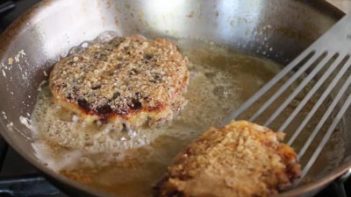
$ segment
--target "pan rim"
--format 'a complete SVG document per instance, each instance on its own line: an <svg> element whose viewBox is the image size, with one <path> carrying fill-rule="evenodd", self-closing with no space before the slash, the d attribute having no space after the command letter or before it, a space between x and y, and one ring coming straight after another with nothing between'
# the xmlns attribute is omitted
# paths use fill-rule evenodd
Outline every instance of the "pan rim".
<svg viewBox="0 0 351 197"><path fill-rule="evenodd" d="M18 154L32 165L36 169L43 174L44 177L49 177L48 181L52 183L55 186L59 185L52 180L58 181L62 184L67 185L76 189L84 192L94 196L108 196L110 194L99 191L88 186L72 180L46 167L38 160L33 159L23 152L21 150L19 146L11 144L11 140L9 136L4 132L11 133L1 118L0 120L0 124L2 128L0 131L1 136L12 149ZM0 35L0 39L5 41L0 47L0 58L6 53L6 49L11 45L11 38L19 35L20 31L19 30L25 27L28 19L31 18L31 14L38 12L44 8L49 7L54 5L54 4L60 2L57 0L42 0L34 5L13 21ZM65 193L65 191L59 191Z"/></svg>
<svg viewBox="0 0 351 197"><path fill-rule="evenodd" d="M108 196L109 194L96 190L85 185L72 180L64 176L57 173L40 163L40 161L30 157L28 155L21 151L20 147L16 144L11 144L11 138L5 133L10 133L4 122L0 118L0 124L2 128L0 131L0 135L3 137L6 142L10 146L22 157L35 167L38 171L42 172L45 177L50 177L47 179L57 187L57 183L55 183L50 179L54 179L61 183L75 188L75 189L90 193L90 194L98 196ZM11 44L13 39L10 39L16 37L20 34L22 29L26 26L27 21L31 18L32 15L47 7L53 6L55 3L59 3L59 0L43 0L35 4L35 5L20 16L5 29L5 31L0 34L0 40L4 41L0 47L0 57L4 57L3 56L7 49ZM321 177L321 178L310 183L305 184L279 194L278 196L299 196L311 192L317 191L321 189L329 183L341 176L351 169L351 160L339 166L325 175ZM330 6L336 9L338 9L331 5ZM61 191L64 193L66 191Z"/></svg>

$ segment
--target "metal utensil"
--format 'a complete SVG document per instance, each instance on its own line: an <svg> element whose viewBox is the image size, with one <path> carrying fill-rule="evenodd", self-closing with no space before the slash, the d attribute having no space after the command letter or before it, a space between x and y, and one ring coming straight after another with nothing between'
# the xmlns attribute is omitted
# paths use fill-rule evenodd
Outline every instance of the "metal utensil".
<svg viewBox="0 0 351 197"><path fill-rule="evenodd" d="M351 95L348 89L351 83L351 76L347 72L351 65L351 61L350 57L351 51L351 15L346 15L327 32L299 55L279 73L241 106L238 110L227 118L225 122L236 119L261 99L275 86L282 80L285 80L275 91L256 111L248 120L255 121L263 114L273 106L286 91L290 91L284 101L280 103L278 107L265 115L264 126L271 126L278 116L284 116L284 120L277 130L284 131L295 119L310 100L318 91L322 91L312 107L293 133L288 140L288 144L292 145L300 135L309 135L303 145L298 152L298 158L301 159L306 153L313 143L319 143L313 150L306 164L303 166L302 177L306 175L315 162L347 110L351 103ZM305 89L307 92L295 108L291 113L285 114L283 112L294 100L300 92ZM320 116L319 121L312 130L305 128L310 121L316 118L317 112L321 106L327 104L325 112ZM322 131L322 127L328 127L320 141L316 142L316 137ZM327 97L333 97L332 101L326 103ZM296 82L299 77L303 78L297 86ZM327 124L327 119L331 117L334 120ZM312 88L307 85L314 81ZM292 89L288 88L295 85ZM293 74L289 76L293 70ZM304 75L307 71L308 75Z"/></svg>
<svg viewBox="0 0 351 197"><path fill-rule="evenodd" d="M46 78L52 64L59 57L66 54L72 47L95 38L103 32L113 31L122 36L138 33L151 37L192 38L199 40L211 41L221 46L244 53L267 58L285 65L335 23L344 14L323 1L262 0L190 1L183 0L168 2L153 0L146 1L140 0L131 1L125 0L78 0L74 1L64 0L46 0L41 2L11 25L1 37L0 52L1 71L0 76L0 133L9 144L28 161L41 171L64 192L73 196L86 196L90 194L96 196L106 196L106 194L90 186L79 184L51 170L37 158L31 144L30 130L22 123L20 118L32 112L38 92L37 87ZM314 181L300 186L284 193L284 195L293 196L311 195L336 178L347 171L351 165L351 152L342 151L335 163L333 159L326 159L322 164L311 169L317 173L310 174ZM345 122L343 131L339 137L339 141L344 142L337 150L350 150L351 143L345 140L351 135L349 122ZM15 60L20 51L26 52L26 57ZM326 144L335 145L335 142ZM346 120L351 120L351 116Z"/></svg>

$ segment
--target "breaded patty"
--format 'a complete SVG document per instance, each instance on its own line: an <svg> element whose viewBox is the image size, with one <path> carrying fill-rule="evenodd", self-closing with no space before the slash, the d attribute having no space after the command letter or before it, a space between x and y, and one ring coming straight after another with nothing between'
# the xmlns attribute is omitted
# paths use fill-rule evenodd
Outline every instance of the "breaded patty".
<svg viewBox="0 0 351 197"><path fill-rule="evenodd" d="M300 174L300 165L298 164L296 154L292 148L287 145L280 142L283 138L282 133L273 131L267 128L245 121L234 121L223 128L211 128L191 144L187 147L185 151L177 156L174 163L168 168L167 176L156 186L157 196L168 197L196 197L203 196L236 197L271 196L290 185L294 179L298 178Z"/></svg>
<svg viewBox="0 0 351 197"><path fill-rule="evenodd" d="M183 95L188 84L189 74L187 67L188 61L179 51L176 45L165 39L160 39L150 40L138 35L121 38L116 38L107 43L96 43L89 46L83 51L64 58L55 64L50 76L49 86L54 98L55 102L89 120L118 121L125 122L135 128L146 124L150 126L155 125L170 119L183 107L186 101Z"/></svg>

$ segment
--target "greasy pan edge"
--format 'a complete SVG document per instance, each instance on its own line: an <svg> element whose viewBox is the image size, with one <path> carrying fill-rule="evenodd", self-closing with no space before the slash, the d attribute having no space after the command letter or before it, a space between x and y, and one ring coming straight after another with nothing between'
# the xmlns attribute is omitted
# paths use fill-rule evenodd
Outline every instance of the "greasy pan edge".
<svg viewBox="0 0 351 197"><path fill-rule="evenodd" d="M30 158L26 153L21 151L19 147L15 144L10 144L11 140L8 136L3 133L8 132L8 129L2 120L0 118L0 124L2 128L0 132L1 137L4 138L7 143L22 157L26 160L38 170L44 173L44 176L49 179L46 179L62 190L62 187L66 188L68 186L73 187L77 190L83 194L80 195L85 196L89 195L92 196L108 196L108 194L92 189L85 185L79 183L56 173L48 168L41 166L40 161ZM28 22L36 13L41 11L50 6L55 6L56 0L42 0L34 5L20 16L13 21L0 35L1 44L0 45L0 57L2 57L6 52L8 48L12 43L14 38L18 37L22 30L26 28ZM71 192L62 191L63 193L70 194Z"/></svg>
<svg viewBox="0 0 351 197"><path fill-rule="evenodd" d="M36 13L48 7L55 5L55 0L43 0L35 5L29 10L24 14L15 20L0 36L1 43L0 48L0 57L2 57L12 43L13 39L19 36L20 33L25 29L30 18ZM319 180L312 183L307 184L281 194L278 196L298 196L319 190L335 179L348 171L351 167L351 161L347 161L344 165L342 165L330 172L330 173ZM58 174L47 168L43 168L39 161L31 158L26 153L21 151L17 144L9 144L13 149L34 166L41 171L50 177L56 179L62 183L76 188L76 189L85 191L97 196L108 195L103 193L98 192L84 185L82 185L61 175ZM4 123L0 120L2 126L2 130L0 130L0 133L7 142L11 141L9 137L5 134L8 130ZM54 184L57 185L57 183Z"/></svg>

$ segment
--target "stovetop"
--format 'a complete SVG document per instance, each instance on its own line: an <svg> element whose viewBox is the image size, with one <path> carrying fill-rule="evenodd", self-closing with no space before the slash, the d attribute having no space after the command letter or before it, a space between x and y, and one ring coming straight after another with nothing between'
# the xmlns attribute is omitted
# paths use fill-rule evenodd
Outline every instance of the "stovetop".
<svg viewBox="0 0 351 197"><path fill-rule="evenodd" d="M0 196L3 197L11 196L20 197L38 197L42 196L49 197L68 197L62 192L48 182L42 177L40 172L33 168L29 163L19 156L16 152L6 145L6 144L0 137ZM2 32L13 20L39 0L0 0L0 32ZM351 178L345 177L344 179L340 179L332 183L322 191L315 196L317 197L328 197L332 196L343 197L351 197Z"/></svg>

